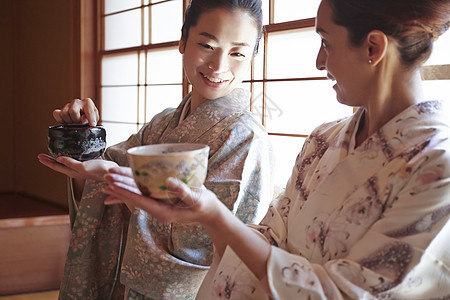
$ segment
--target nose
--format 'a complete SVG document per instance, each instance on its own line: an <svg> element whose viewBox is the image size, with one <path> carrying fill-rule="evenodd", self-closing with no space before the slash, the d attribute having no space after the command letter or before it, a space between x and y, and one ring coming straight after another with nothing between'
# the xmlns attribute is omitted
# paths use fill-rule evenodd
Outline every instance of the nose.
<svg viewBox="0 0 450 300"><path fill-rule="evenodd" d="M228 71L229 69L228 55L225 53L214 53L216 54L212 55L207 65L209 69L210 69L217 73L222 73Z"/></svg>
<svg viewBox="0 0 450 300"><path fill-rule="evenodd" d="M317 55L316 62L316 68L319 70L325 70L326 68L325 69L326 54L323 48L323 46L321 46Z"/></svg>

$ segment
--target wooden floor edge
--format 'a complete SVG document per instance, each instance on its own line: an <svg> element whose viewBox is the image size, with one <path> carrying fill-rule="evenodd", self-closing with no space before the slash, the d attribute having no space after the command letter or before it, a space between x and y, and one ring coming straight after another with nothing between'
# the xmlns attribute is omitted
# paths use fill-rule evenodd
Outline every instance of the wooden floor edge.
<svg viewBox="0 0 450 300"><path fill-rule="evenodd" d="M0 219L0 229L6 229L26 227L43 226L62 225L66 224L70 224L69 214L63 215L56 215L46 216L28 217L16 218L4 219Z"/></svg>

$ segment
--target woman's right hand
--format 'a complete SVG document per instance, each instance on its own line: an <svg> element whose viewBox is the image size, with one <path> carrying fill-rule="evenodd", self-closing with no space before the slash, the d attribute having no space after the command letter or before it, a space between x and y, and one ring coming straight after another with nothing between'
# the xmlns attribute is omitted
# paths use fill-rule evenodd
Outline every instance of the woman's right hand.
<svg viewBox="0 0 450 300"><path fill-rule="evenodd" d="M81 162L76 160L69 157L63 156L56 158L56 159L49 155L40 153L38 156L39 161L46 166L56 171L64 174L74 179L79 180L91 179L98 180L104 180L105 173L106 175L109 169L118 166L115 162L99 159L95 159L87 161Z"/></svg>
<svg viewBox="0 0 450 300"><path fill-rule="evenodd" d="M90 126L96 126L99 119L99 112L91 98L85 98L83 99L75 99L68 103L61 109L55 109L53 112L53 116L58 123L63 124L82 124L89 123Z"/></svg>
<svg viewBox="0 0 450 300"><path fill-rule="evenodd" d="M196 190L192 190L188 186L178 179L172 178L168 181L168 191L181 200L175 205L169 205L148 197L143 196L139 190L133 178L131 168L120 167L116 168L111 168L105 177L105 181L110 184L105 191L109 196L104 203L109 205L113 204L124 203L131 207L137 207L146 211L163 223L180 222L199 222L203 224L210 224L216 221L215 217L223 210L228 212L228 210L213 192L204 188Z"/></svg>

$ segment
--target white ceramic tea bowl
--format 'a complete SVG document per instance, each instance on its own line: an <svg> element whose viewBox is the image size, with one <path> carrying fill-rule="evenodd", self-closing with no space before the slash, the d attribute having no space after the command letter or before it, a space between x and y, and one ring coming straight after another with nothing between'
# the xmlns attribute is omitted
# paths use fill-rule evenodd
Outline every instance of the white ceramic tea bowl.
<svg viewBox="0 0 450 300"><path fill-rule="evenodd" d="M129 164L133 171L134 178L138 187L143 194L149 197L157 199L170 204L175 204L179 200L167 191L167 177L176 177L194 189L201 188L206 178L208 164L209 146L201 144L177 143L179 144L160 144L140 146L129 149L127 152Z"/></svg>

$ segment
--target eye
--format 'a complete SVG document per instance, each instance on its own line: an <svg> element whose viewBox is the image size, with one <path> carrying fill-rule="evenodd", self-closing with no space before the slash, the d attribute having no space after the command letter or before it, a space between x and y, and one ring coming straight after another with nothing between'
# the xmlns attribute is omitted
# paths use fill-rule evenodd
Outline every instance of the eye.
<svg viewBox="0 0 450 300"><path fill-rule="evenodd" d="M235 53L231 53L231 56L237 57L241 57L243 58L247 57L243 54L238 52L233 52Z"/></svg>
<svg viewBox="0 0 450 300"><path fill-rule="evenodd" d="M206 49L210 49L213 50L213 47L208 44L204 43L199 43L197 44Z"/></svg>
<svg viewBox="0 0 450 300"><path fill-rule="evenodd" d="M326 40L322 39L321 42L321 46L325 49L327 49L329 46L328 42Z"/></svg>

